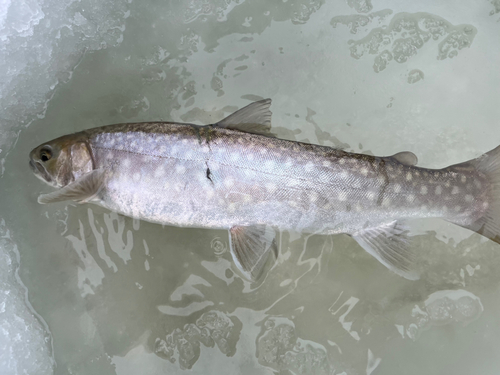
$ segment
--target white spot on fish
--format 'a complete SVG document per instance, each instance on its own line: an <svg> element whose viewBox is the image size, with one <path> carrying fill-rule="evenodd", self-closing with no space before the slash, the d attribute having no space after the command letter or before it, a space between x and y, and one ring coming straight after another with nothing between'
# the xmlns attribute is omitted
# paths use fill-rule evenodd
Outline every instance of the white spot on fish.
<svg viewBox="0 0 500 375"><path fill-rule="evenodd" d="M274 161L270 160L269 160L264 163L264 167L267 169L272 169L270 170L274 169L275 164Z"/></svg>
<svg viewBox="0 0 500 375"><path fill-rule="evenodd" d="M214 193L213 189L210 188L206 190L206 197L207 199L211 199L214 195Z"/></svg>
<svg viewBox="0 0 500 375"><path fill-rule="evenodd" d="M159 147L158 151L160 154L164 154L166 151L166 147L164 146L160 146L160 149Z"/></svg>
<svg viewBox="0 0 500 375"><path fill-rule="evenodd" d="M360 172L363 176L367 176L368 174L368 169L366 168L361 168Z"/></svg>
<svg viewBox="0 0 500 375"><path fill-rule="evenodd" d="M386 197L385 197L382 202L382 206L384 207L388 207L389 206L391 202L390 198Z"/></svg>
<svg viewBox="0 0 500 375"><path fill-rule="evenodd" d="M456 207L455 205L455 211L458 212L461 210L461 206L457 205Z"/></svg>
<svg viewBox="0 0 500 375"><path fill-rule="evenodd" d="M141 178L141 177L140 173L137 172L133 174L133 181L135 182L139 182Z"/></svg>
<svg viewBox="0 0 500 375"><path fill-rule="evenodd" d="M311 192L310 196L309 197L310 202L312 203L316 202L318 198L318 194L314 192Z"/></svg>
<svg viewBox="0 0 500 375"><path fill-rule="evenodd" d="M244 195L243 199L245 203L248 203L252 201L252 196L248 194L246 195Z"/></svg>
<svg viewBox="0 0 500 375"><path fill-rule="evenodd" d="M474 183L477 188L480 189L482 186L481 182L478 180L474 180Z"/></svg>
<svg viewBox="0 0 500 375"><path fill-rule="evenodd" d="M409 194L408 196L407 194L406 200L411 203L412 202L414 201L415 197L413 194Z"/></svg>
<svg viewBox="0 0 500 375"><path fill-rule="evenodd" d="M181 192L183 187L184 186L180 183L176 183L178 184L175 184L174 188L176 192Z"/></svg>
<svg viewBox="0 0 500 375"><path fill-rule="evenodd" d="M228 177L224 179L224 184L226 188L230 188L231 187L234 185L234 180L230 177Z"/></svg>
<svg viewBox="0 0 500 375"><path fill-rule="evenodd" d="M272 183L267 183L265 186L269 194L270 192L270 194L274 193L277 188L276 184Z"/></svg>
<svg viewBox="0 0 500 375"><path fill-rule="evenodd" d="M230 159L232 162L236 162L239 158L239 154L235 152L231 153Z"/></svg>
<svg viewBox="0 0 500 375"><path fill-rule="evenodd" d="M466 176L461 176L461 182L464 183L468 180L467 179Z"/></svg>
<svg viewBox="0 0 500 375"><path fill-rule="evenodd" d="M489 203L487 202L485 202L482 204L483 208L483 209L487 209L489 207Z"/></svg>
<svg viewBox="0 0 500 375"><path fill-rule="evenodd" d="M356 212L361 212L362 210L362 206L360 204L356 204L355 208Z"/></svg>
<svg viewBox="0 0 500 375"><path fill-rule="evenodd" d="M367 197L371 200L374 200L376 195L375 194L375 193L371 191L367 193Z"/></svg>
<svg viewBox="0 0 500 375"><path fill-rule="evenodd" d="M110 160L114 158L114 153L111 151L109 151L106 156L107 159Z"/></svg>
<svg viewBox="0 0 500 375"><path fill-rule="evenodd" d="M465 196L465 201L468 202L472 202L474 198L472 195L468 194Z"/></svg>
<svg viewBox="0 0 500 375"><path fill-rule="evenodd" d="M450 182L448 181L445 182L445 187L449 188L450 186Z"/></svg>
<svg viewBox="0 0 500 375"><path fill-rule="evenodd" d="M164 175L165 170L164 169L162 166L160 166L155 170L154 177L157 178L158 178Z"/></svg>
<svg viewBox="0 0 500 375"><path fill-rule="evenodd" d="M427 194L428 190L427 186L422 186L421 185L420 194L425 195Z"/></svg>
<svg viewBox="0 0 500 375"><path fill-rule="evenodd" d="M128 168L130 166L131 162L129 158L127 158L123 160L123 165Z"/></svg>
<svg viewBox="0 0 500 375"><path fill-rule="evenodd" d="M331 162L329 161L323 161L322 165L325 167L329 167L331 164Z"/></svg>
<svg viewBox="0 0 500 375"><path fill-rule="evenodd" d="M338 199L341 201L345 201L347 198L347 193L343 191L341 191L338 195Z"/></svg>
<svg viewBox="0 0 500 375"><path fill-rule="evenodd" d="M435 193L436 195L440 195L442 192L442 188L441 186L437 186L435 189Z"/></svg>
<svg viewBox="0 0 500 375"><path fill-rule="evenodd" d="M455 185L452 189L451 194L458 194L460 189L456 186Z"/></svg>
<svg viewBox="0 0 500 375"><path fill-rule="evenodd" d="M311 162L308 162L305 166L304 168L306 172L311 172L313 170L314 166L315 165Z"/></svg>
<svg viewBox="0 0 500 375"><path fill-rule="evenodd" d="M248 153L247 155L247 159L251 161L255 159L255 155L252 153Z"/></svg>
<svg viewBox="0 0 500 375"><path fill-rule="evenodd" d="M250 179L255 178L256 174L257 173L253 170L249 169L245 169L244 171L245 177Z"/></svg>
<svg viewBox="0 0 500 375"><path fill-rule="evenodd" d="M189 141L185 138L186 139L182 139L181 143L183 144L187 144L188 142Z"/></svg>
<svg viewBox="0 0 500 375"><path fill-rule="evenodd" d="M228 211L231 213L234 213L236 209L236 203L230 203L228 207Z"/></svg>
<svg viewBox="0 0 500 375"><path fill-rule="evenodd" d="M342 158L338 160L338 163L341 165L345 164L345 159Z"/></svg>
<svg viewBox="0 0 500 375"><path fill-rule="evenodd" d="M406 176L406 180L409 181L411 181L413 177L411 172L407 172Z"/></svg>
<svg viewBox="0 0 500 375"><path fill-rule="evenodd" d="M393 188L393 189L395 193L399 193L401 190L401 185L399 184L395 184Z"/></svg>
<svg viewBox="0 0 500 375"><path fill-rule="evenodd" d="M183 174L184 173L186 169L185 166L181 165L178 165L175 167L176 173L181 174Z"/></svg>
<svg viewBox="0 0 500 375"><path fill-rule="evenodd" d="M385 182L385 177L382 175L381 174L378 178L378 182L381 184Z"/></svg>

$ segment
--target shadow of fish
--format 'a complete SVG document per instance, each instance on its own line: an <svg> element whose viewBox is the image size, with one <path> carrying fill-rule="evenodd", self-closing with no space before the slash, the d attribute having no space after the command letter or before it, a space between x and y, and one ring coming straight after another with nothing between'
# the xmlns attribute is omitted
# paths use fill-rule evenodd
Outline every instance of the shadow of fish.
<svg viewBox="0 0 500 375"><path fill-rule="evenodd" d="M390 157L378 157L351 153L328 147L277 139L271 133L270 99L252 103L215 124L204 126L176 123L133 123L104 126L61 137L37 147L30 152L30 165L36 176L58 189L38 198L39 203L64 201L91 202L128 216L156 223L179 226L229 229L231 254L239 269L250 279L258 278L269 256L275 253L275 228L302 232L326 234L346 233L353 237L363 248L391 270L408 279L418 279L414 255L409 246L409 236L404 224L405 219L438 217L477 232L500 243L500 147L473 160L441 169L434 170L416 167L417 157L410 152L402 152Z"/></svg>

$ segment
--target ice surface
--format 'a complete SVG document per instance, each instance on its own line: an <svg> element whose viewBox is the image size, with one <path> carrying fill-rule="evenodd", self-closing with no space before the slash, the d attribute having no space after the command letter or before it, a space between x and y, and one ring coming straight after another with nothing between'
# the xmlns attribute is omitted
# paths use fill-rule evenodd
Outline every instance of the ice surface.
<svg viewBox="0 0 500 375"><path fill-rule="evenodd" d="M470 159L500 144L498 133L500 72L499 1L472 2L460 0L456 3L430 1L348 0L334 3L320 0L257 1L243 0L129 1L20 0L0 2L0 172L0 250L0 365L0 374L46 373L87 375L170 374L388 374L499 374L496 349L499 344L500 246L456 226L431 219L412 241L419 249L422 278L414 283L397 277L361 250L351 238L281 232L278 259L263 282L253 285L234 272L225 231L171 228L140 222L88 205L38 205L35 197L49 189L34 178L27 165L28 152L43 141L78 130L111 123L164 120L212 123L254 100L272 97L273 127L280 137L382 155L408 150L418 155L421 166L439 167Z"/></svg>
<svg viewBox="0 0 500 375"><path fill-rule="evenodd" d="M2 109L2 125L0 129L0 161L8 153L20 130L31 123L33 119L43 117L48 100L52 97L58 84L69 80L75 67L85 53L118 45L121 41L124 28L124 23L130 14L127 1L92 1L77 2L73 0L5 0L0 3L0 105Z"/></svg>
<svg viewBox="0 0 500 375"><path fill-rule="evenodd" d="M52 339L43 320L33 309L26 298L27 294L26 287L18 277L19 260L18 262L19 253L16 245L13 241L3 219L0 223L0 374L5 375L30 374L52 374L54 365L52 354Z"/></svg>

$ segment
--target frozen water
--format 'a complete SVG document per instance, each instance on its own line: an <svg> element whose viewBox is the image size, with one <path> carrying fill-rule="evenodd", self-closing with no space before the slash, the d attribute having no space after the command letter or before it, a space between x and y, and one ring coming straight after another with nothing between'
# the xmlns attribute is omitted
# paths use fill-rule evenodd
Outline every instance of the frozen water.
<svg viewBox="0 0 500 375"><path fill-rule="evenodd" d="M25 286L19 278L18 274L19 262L19 253L17 247L13 241L8 230L5 225L5 221L1 219L0 224L0 371L1 375L22 374L53 374L54 361L52 355L52 342L45 323L41 317L34 311L26 297L27 291Z"/></svg>
<svg viewBox="0 0 500 375"><path fill-rule="evenodd" d="M498 374L500 261L500 246L468 231L439 221L426 221L413 241L420 251L422 280L411 282L394 275L345 236L319 236L281 232L278 261L259 285L248 283L234 272L225 232L197 229L180 229L139 222L90 205L37 205L36 196L49 189L33 177L27 165L28 151L45 140L90 127L120 122L168 120L210 124L253 100L272 97L273 129L280 137L346 148L358 152L389 155L406 149L418 154L420 166L439 167L470 159L500 144L498 131L500 72L500 6L498 1L458 2L370 0L327 2L320 0L255 1L231 0L143 1L8 0L0 2L0 173L0 293L0 374L157 374L369 374Z"/></svg>
<svg viewBox="0 0 500 375"><path fill-rule="evenodd" d="M85 53L118 45L121 41L126 19L130 14L127 1L95 1L77 2L73 0L2 0L0 4L0 104L2 110L2 126L0 130L0 159L8 153L13 139L17 138L20 130L31 123L36 118L43 117L48 101L53 95L58 84L68 81L71 77L73 70Z"/></svg>

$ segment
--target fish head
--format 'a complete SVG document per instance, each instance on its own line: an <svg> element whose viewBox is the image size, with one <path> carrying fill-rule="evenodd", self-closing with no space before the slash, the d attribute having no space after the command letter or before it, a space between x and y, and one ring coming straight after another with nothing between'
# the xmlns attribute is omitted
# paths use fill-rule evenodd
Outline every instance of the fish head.
<svg viewBox="0 0 500 375"><path fill-rule="evenodd" d="M78 133L77 134L67 135L42 144L32 150L29 156L30 158L29 165L35 176L50 185L58 188L63 187L74 181L84 174L94 170L94 164L91 149L85 137Z"/></svg>

